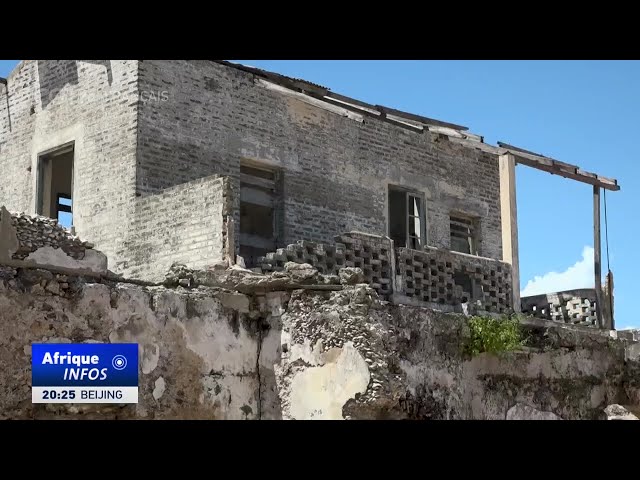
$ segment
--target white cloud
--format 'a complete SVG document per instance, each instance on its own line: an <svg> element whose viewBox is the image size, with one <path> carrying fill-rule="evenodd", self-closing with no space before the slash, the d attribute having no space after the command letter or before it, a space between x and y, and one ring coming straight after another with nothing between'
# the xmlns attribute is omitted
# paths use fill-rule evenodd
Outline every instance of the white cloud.
<svg viewBox="0 0 640 480"><path fill-rule="evenodd" d="M562 272L549 272L541 276L535 276L533 280L529 280L524 289L521 290L521 297L582 288L594 288L594 249L588 246L584 246L582 254L582 259Z"/></svg>

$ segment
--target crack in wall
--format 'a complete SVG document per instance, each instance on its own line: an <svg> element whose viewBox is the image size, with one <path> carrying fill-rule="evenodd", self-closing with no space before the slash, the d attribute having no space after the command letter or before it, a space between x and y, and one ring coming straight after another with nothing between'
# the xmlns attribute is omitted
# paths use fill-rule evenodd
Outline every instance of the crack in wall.
<svg viewBox="0 0 640 480"><path fill-rule="evenodd" d="M262 326L260 321L258 328L257 354L256 359L256 367L257 383L258 387L257 392L257 419L261 421L262 415L262 381L260 371L260 358L261 354L263 337L262 332Z"/></svg>

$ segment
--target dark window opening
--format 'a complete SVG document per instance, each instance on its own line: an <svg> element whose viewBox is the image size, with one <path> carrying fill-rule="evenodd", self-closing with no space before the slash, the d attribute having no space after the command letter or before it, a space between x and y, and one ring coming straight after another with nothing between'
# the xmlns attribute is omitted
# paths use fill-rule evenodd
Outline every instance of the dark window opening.
<svg viewBox="0 0 640 480"><path fill-rule="evenodd" d="M396 246L420 250L426 245L426 218L424 197L418 193L395 187L389 186L389 236L393 239Z"/></svg>
<svg viewBox="0 0 640 480"><path fill-rule="evenodd" d="M280 236L283 222L282 209L281 180L281 173L275 170L253 165L241 165L240 172L240 239L239 243L240 253L248 269L259 266L257 262L258 258L276 250Z"/></svg>
<svg viewBox="0 0 640 480"><path fill-rule="evenodd" d="M42 154L38 157L36 214L56 219L59 224L69 229L73 227L73 201L72 197L73 185L73 173L74 145L70 144Z"/></svg>
<svg viewBox="0 0 640 480"><path fill-rule="evenodd" d="M457 215L450 215L450 250L473 255L478 255L477 227L476 229L477 221L471 218Z"/></svg>

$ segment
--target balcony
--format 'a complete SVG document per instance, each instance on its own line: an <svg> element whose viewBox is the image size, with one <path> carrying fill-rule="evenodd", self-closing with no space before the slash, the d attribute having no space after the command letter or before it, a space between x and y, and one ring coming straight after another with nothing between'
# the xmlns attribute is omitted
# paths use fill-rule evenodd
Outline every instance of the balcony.
<svg viewBox="0 0 640 480"><path fill-rule="evenodd" d="M511 266L501 261L429 247L422 250L395 248L390 238L354 232L350 232L335 237L336 244L325 244L303 241L279 249L259 259L260 271L266 272L283 270L285 262L307 263L312 265L324 274L337 274L342 267L358 267L363 270L367 283L376 290L382 299L396 303L423 306L445 311L508 313L512 311L511 276Z"/></svg>

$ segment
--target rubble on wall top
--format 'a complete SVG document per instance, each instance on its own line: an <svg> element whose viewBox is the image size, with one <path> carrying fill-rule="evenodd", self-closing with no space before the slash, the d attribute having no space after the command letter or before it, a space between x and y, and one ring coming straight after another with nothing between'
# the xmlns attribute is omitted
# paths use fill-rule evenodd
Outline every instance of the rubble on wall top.
<svg viewBox="0 0 640 480"><path fill-rule="evenodd" d="M12 218L12 221L18 228L23 227L31 227L35 229L42 226L46 231L51 230L49 236L63 237L70 241L79 244L88 249L94 248L94 244L90 242L81 240L79 236L73 234L63 226L59 224L57 220L52 218L39 215L32 215L21 212L13 212L6 210ZM0 216L2 215L3 207L0 207Z"/></svg>

